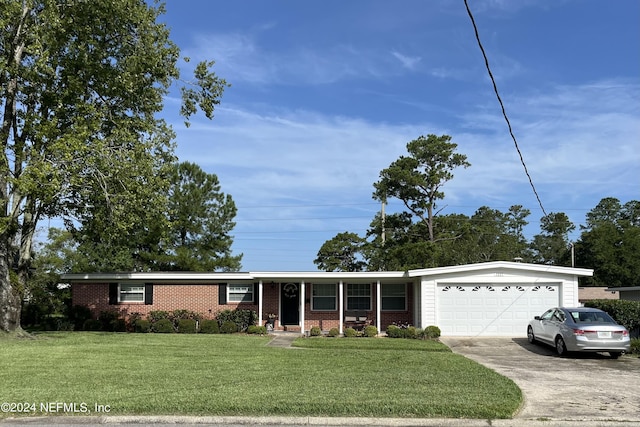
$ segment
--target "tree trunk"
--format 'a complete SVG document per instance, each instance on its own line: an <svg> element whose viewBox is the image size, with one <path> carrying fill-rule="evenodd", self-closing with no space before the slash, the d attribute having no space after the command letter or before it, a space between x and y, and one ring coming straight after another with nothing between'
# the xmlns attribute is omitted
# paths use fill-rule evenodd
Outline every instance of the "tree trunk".
<svg viewBox="0 0 640 427"><path fill-rule="evenodd" d="M11 283L9 272L9 258L8 242L5 236L0 236L0 238L5 237L4 239L0 240L0 330L7 332L21 331L20 321L21 311L21 299L18 293Z"/></svg>

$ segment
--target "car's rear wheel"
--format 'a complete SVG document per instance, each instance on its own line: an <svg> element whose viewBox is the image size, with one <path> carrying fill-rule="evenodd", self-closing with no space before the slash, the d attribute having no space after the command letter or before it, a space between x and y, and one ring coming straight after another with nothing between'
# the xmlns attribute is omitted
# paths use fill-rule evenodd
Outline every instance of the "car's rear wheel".
<svg viewBox="0 0 640 427"><path fill-rule="evenodd" d="M618 359L621 355L623 353L619 352L609 352L611 358L614 359Z"/></svg>
<svg viewBox="0 0 640 427"><path fill-rule="evenodd" d="M556 339L555 343L556 351L559 356L566 356L567 352L566 346L564 340L560 335Z"/></svg>
<svg viewBox="0 0 640 427"><path fill-rule="evenodd" d="M531 326L529 326L527 330L527 336L529 343L534 344L537 342L535 338L535 336L533 330Z"/></svg>

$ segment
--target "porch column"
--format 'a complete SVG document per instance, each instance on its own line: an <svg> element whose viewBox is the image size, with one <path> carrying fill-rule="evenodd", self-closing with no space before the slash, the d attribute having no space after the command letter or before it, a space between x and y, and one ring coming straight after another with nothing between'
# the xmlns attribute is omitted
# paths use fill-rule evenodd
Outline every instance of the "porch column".
<svg viewBox="0 0 640 427"><path fill-rule="evenodd" d="M261 278L258 283L258 326L262 326L263 322L263 282Z"/></svg>
<svg viewBox="0 0 640 427"><path fill-rule="evenodd" d="M305 334L305 282L301 280L300 293L300 318L301 334Z"/></svg>
<svg viewBox="0 0 640 427"><path fill-rule="evenodd" d="M376 283L376 326L379 333L380 333L381 329L381 321L380 317L381 313L381 283L379 279L378 279Z"/></svg>
<svg viewBox="0 0 640 427"><path fill-rule="evenodd" d="M339 334L343 334L344 312L344 289L343 282L341 279L339 282L339 287L338 291L339 299L338 298L339 306Z"/></svg>

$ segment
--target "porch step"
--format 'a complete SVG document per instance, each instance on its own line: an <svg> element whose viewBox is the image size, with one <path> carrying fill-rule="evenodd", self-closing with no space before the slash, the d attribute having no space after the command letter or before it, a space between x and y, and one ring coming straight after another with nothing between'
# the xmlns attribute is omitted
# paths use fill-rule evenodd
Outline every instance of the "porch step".
<svg viewBox="0 0 640 427"><path fill-rule="evenodd" d="M285 332L301 332L301 327L298 325L284 325L283 327Z"/></svg>

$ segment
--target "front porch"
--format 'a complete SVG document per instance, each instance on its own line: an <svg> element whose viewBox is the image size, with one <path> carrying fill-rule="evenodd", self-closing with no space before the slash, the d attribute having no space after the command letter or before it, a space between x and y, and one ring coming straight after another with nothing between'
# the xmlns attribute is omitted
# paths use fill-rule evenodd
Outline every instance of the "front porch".
<svg viewBox="0 0 640 427"><path fill-rule="evenodd" d="M260 280L254 288L257 294L255 300L258 317L262 325L273 324L273 331L297 332L303 335L315 326L325 332L336 327L341 335L345 328L356 325L363 327L365 323L376 326L379 331L384 331L389 324L416 324L414 317L414 291L412 282L394 280L358 281L340 281L297 280L274 278L274 280Z"/></svg>

